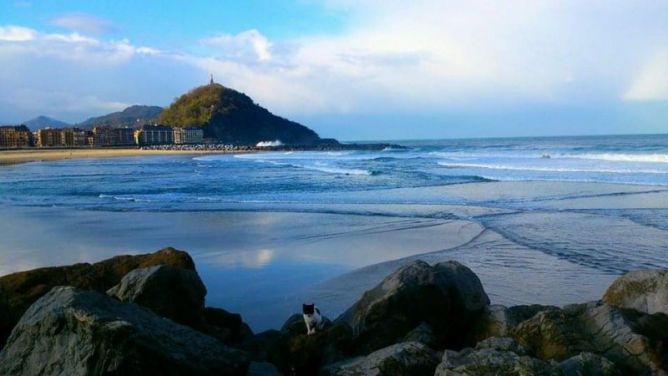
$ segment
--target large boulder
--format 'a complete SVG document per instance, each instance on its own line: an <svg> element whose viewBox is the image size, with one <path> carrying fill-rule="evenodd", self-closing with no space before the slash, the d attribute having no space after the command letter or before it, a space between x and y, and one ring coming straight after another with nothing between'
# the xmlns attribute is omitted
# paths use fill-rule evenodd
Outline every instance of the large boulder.
<svg viewBox="0 0 668 376"><path fill-rule="evenodd" d="M197 327L203 324L203 315L205 298L207 290L196 271L164 265L156 265L151 267L132 270L121 279L120 283L109 289L107 294L123 302L129 302L139 304L152 310L157 314L182 324Z"/></svg>
<svg viewBox="0 0 668 376"><path fill-rule="evenodd" d="M538 359L527 355L523 347L511 338L506 337L500 338L492 337L477 344L475 348L466 348L459 352L448 350L444 352L442 360L436 369L435 376L486 375L493 376L500 375L517 376L534 375L577 376L587 375L596 376L621 376L614 364L605 358L591 353L581 353L560 363Z"/></svg>
<svg viewBox="0 0 668 376"><path fill-rule="evenodd" d="M436 376L462 376L469 375L492 376L500 375L509 376L523 376L527 375L554 376L561 376L558 366L554 363L544 361L524 355L520 355L513 352L487 348L483 349L476 349L466 348L459 352L449 350L445 350L441 363L438 365L434 374Z"/></svg>
<svg viewBox="0 0 668 376"><path fill-rule="evenodd" d="M316 374L322 366L349 358L353 355L350 351L352 335L349 326L342 324L333 324L324 316L325 323L323 328L312 335L306 335L306 329L302 315L294 314L285 322L277 336L272 334L268 336L270 341L266 341L267 337L264 332L255 337L265 339L264 343L260 343L266 350L267 354L266 359L279 367L283 372L304 375ZM258 344L258 339L247 342Z"/></svg>
<svg viewBox="0 0 668 376"><path fill-rule="evenodd" d="M227 344L237 345L251 338L253 333L249 326L243 321L241 315L237 313L232 313L220 308L206 307L203 312L203 316L204 324L199 329L205 333L218 339Z"/></svg>
<svg viewBox="0 0 668 376"><path fill-rule="evenodd" d="M559 368L564 376L581 376L585 375L590 376L621 376L622 374L612 362L601 356L590 353L581 353L581 354L574 356L559 363Z"/></svg>
<svg viewBox="0 0 668 376"><path fill-rule="evenodd" d="M433 375L439 359L436 353L424 344L417 342L403 342L376 351L366 356L355 358L330 365L326 367L322 370L321 375L338 376L352 376L361 375L374 376L378 375L391 376L409 375L422 376Z"/></svg>
<svg viewBox="0 0 668 376"><path fill-rule="evenodd" d="M550 310L541 312L518 325L512 330L512 336L533 355L541 359L561 361L584 352L599 354L614 362L622 372L629 374L657 374L668 372L668 352L666 348L668 337L668 316L661 314L648 315L634 310L628 310L596 302L567 306L560 310Z"/></svg>
<svg viewBox="0 0 668 376"><path fill-rule="evenodd" d="M641 270L630 272L616 279L610 286L605 293L602 299L604 303L624 308L634 309L648 314L659 313L668 314L668 270Z"/></svg>
<svg viewBox="0 0 668 376"><path fill-rule="evenodd" d="M490 337L504 337L509 335L518 324L534 316L536 313L544 311L559 310L554 306L546 306L545 305L522 305L507 307L500 305L493 305L487 306L475 322L469 331L467 337L469 338L468 342L472 343L476 343Z"/></svg>
<svg viewBox="0 0 668 376"><path fill-rule="evenodd" d="M489 299L479 279L470 269L455 261L444 262L431 266L425 262L418 260L395 271L374 288L365 292L361 299L335 321L349 325L352 329L358 353L364 354L400 341L406 334L424 322L430 326L441 345L457 347L462 345L465 334L471 325L489 303Z"/></svg>
<svg viewBox="0 0 668 376"><path fill-rule="evenodd" d="M228 348L219 341L187 327L162 318L150 311L134 304L125 304L97 292L78 290L71 287L56 287L33 304L23 316L12 332L5 347L0 354L0 374L41 375L91 375L96 374L131 375L220 375L242 375L246 373L249 361L246 353Z"/></svg>
<svg viewBox="0 0 668 376"><path fill-rule="evenodd" d="M166 248L151 254L119 256L93 264L83 263L68 266L41 268L33 270L15 273L0 277L0 349L14 326L31 304L56 286L67 285L79 288L104 292L118 283L124 275L134 269L147 267L155 265L166 265L195 271L195 266L191 257L185 252L170 248Z"/></svg>

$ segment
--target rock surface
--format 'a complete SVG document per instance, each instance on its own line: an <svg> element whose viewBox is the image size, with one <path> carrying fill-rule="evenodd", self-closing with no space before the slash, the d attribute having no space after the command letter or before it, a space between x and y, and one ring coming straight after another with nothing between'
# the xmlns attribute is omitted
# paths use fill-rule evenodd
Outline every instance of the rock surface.
<svg viewBox="0 0 668 376"><path fill-rule="evenodd" d="M149 310L133 304L125 304L97 292L78 290L71 287L56 287L32 305L23 316L8 339L7 345L0 353L0 374L43 375L88 375L97 374L142 375L158 374L165 375L214 375L218 374L241 375L246 373L249 361L245 353L227 347L217 340L189 328L161 318Z"/></svg>
<svg viewBox="0 0 668 376"><path fill-rule="evenodd" d="M435 373L436 376L474 375L515 375L519 376L530 375L579 376L621 376L614 364L605 358L591 353L582 353L559 363L552 361L546 361L527 356L523 347L511 338L506 337L502 338L490 338L477 344L474 349L467 348L459 352L448 350L444 352L442 361L438 366Z"/></svg>
<svg viewBox="0 0 668 376"><path fill-rule="evenodd" d="M632 309L649 314L660 313L668 314L668 270L641 270L630 272L616 279L607 290L602 299L605 303L619 307Z"/></svg>
<svg viewBox="0 0 668 376"><path fill-rule="evenodd" d="M108 290L107 294L123 302L129 302L138 304L150 309L157 314L182 324L194 327L200 327L203 323L203 315L205 298L207 291L196 271L164 265L158 265L150 267L132 270L121 279L120 283Z"/></svg>
<svg viewBox="0 0 668 376"><path fill-rule="evenodd" d="M473 326L468 334L469 342L476 343L487 338L494 337L504 337L509 335L518 324L530 318L538 312L556 310L559 308L553 306L535 305L521 305L509 307L498 305L491 305L486 307L483 312Z"/></svg>
<svg viewBox="0 0 668 376"><path fill-rule="evenodd" d="M191 257L185 252L170 248L166 248L152 254L119 256L93 264L84 263L68 266L41 268L33 270L15 273L0 277L0 349L14 326L31 304L56 286L66 285L89 290L104 292L119 282L124 275L134 269L163 264L195 271L195 266Z"/></svg>
<svg viewBox="0 0 668 376"><path fill-rule="evenodd" d="M330 365L323 370L320 374L335 376L347 376L366 375L370 376L381 375L414 375L418 376L425 375L433 375L439 359L435 352L425 345L418 342L403 342L376 351L366 356L352 359Z"/></svg>
<svg viewBox="0 0 668 376"><path fill-rule="evenodd" d="M441 343L450 346L460 346L466 332L474 320L490 302L478 278L470 269L455 261L440 263L433 266L418 260L397 270L384 279L380 284L364 293L363 297L358 301L334 322L348 324L352 329L357 351L363 354L399 342L405 335L423 322L430 326Z"/></svg>
<svg viewBox="0 0 668 376"><path fill-rule="evenodd" d="M621 376L621 374L613 363L601 356L590 353L582 353L563 361L559 364L559 368L564 376L581 376L585 375L590 376Z"/></svg>
<svg viewBox="0 0 668 376"><path fill-rule="evenodd" d="M249 326L243 321L241 315L235 313L231 313L223 309L219 308L206 307L203 312L204 325L198 329L203 332L216 338L227 344L238 344L252 337L253 333Z"/></svg>
<svg viewBox="0 0 668 376"><path fill-rule="evenodd" d="M318 370L324 365L340 361L348 358L352 355L350 351L352 334L348 325L333 324L324 316L325 323L324 327L313 335L307 335L305 325L301 314L294 314L284 324L280 332L270 331L268 336L263 334L256 336L262 339L261 347L267 350L267 359L285 373L294 373L298 375L306 375L317 374ZM249 342L257 345L257 340Z"/></svg>
<svg viewBox="0 0 668 376"><path fill-rule="evenodd" d="M631 310L626 310L597 302L567 306L560 310L544 311L521 323L514 329L512 334L530 353L542 359L551 359L560 361L583 352L589 352L602 355L617 365L622 372L633 374L644 374L668 372L668 351L666 351L666 339L668 339L668 316L661 314L649 315Z"/></svg>

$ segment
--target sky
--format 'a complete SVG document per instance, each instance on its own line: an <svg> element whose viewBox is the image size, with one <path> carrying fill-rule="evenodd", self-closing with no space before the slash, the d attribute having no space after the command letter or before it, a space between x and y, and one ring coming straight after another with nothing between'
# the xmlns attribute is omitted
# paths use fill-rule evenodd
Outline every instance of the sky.
<svg viewBox="0 0 668 376"><path fill-rule="evenodd" d="M0 0L0 123L16 124L42 114L73 123L138 104L168 106L177 96L207 82L211 73L217 82L248 94L259 104L278 115L298 121L316 130L322 136L349 140L647 133L668 133L668 1L508 0L504 1L394 0L229 0L225 1L125 0L105 1L75 0Z"/></svg>

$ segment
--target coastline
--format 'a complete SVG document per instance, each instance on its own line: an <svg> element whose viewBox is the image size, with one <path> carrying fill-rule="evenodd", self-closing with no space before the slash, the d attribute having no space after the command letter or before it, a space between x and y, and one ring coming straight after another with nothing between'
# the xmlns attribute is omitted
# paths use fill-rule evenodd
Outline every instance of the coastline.
<svg viewBox="0 0 668 376"><path fill-rule="evenodd" d="M32 162L88 158L111 158L141 156L176 155L222 154L231 154L252 153L258 150L161 150L153 149L149 150L134 147L136 148L118 148L108 149L104 148L88 149L38 149L30 150L26 149L18 150L4 150L0 151L0 166Z"/></svg>

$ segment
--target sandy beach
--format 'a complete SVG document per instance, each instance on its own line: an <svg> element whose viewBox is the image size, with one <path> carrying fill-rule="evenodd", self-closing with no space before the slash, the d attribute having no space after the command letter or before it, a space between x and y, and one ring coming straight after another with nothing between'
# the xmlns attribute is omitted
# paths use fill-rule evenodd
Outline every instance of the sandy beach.
<svg viewBox="0 0 668 376"><path fill-rule="evenodd" d="M13 164L38 161L46 161L61 160L79 158L104 158L163 155L187 155L210 154L227 154L246 153L251 152L238 150L233 151L215 150L145 150L134 147L132 148L111 148L79 149L42 149L0 150L0 165Z"/></svg>

